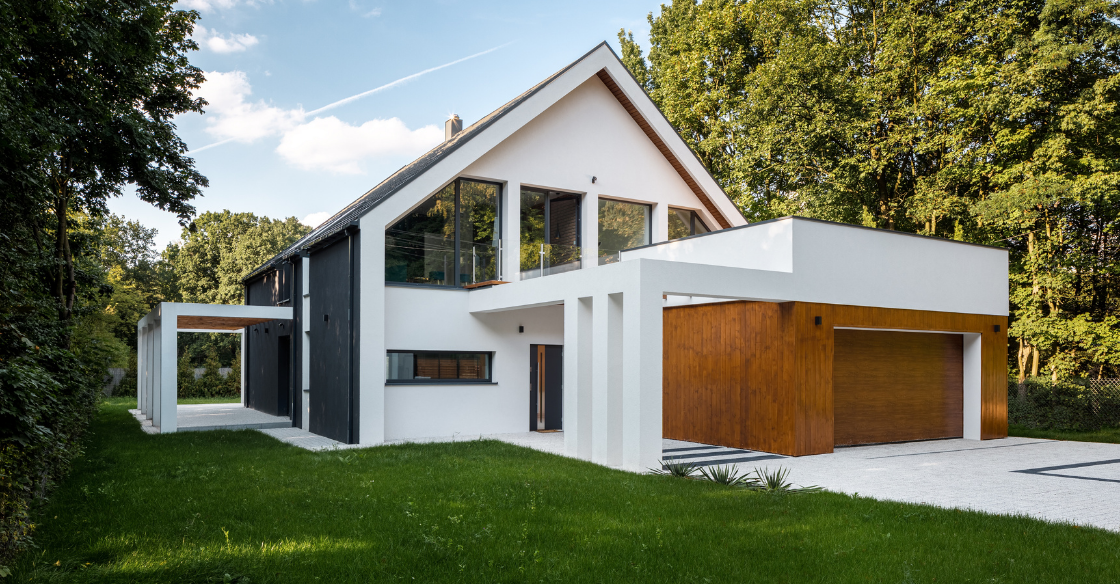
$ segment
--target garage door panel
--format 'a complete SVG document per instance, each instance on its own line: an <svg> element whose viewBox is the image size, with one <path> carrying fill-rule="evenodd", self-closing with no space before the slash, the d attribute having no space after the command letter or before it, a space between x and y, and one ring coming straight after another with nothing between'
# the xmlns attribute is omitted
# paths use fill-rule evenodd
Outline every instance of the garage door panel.
<svg viewBox="0 0 1120 584"><path fill-rule="evenodd" d="M919 333L836 329L835 334L835 351L833 368L834 396L835 443L839 445L958 437L963 434L963 338L957 334Z"/></svg>

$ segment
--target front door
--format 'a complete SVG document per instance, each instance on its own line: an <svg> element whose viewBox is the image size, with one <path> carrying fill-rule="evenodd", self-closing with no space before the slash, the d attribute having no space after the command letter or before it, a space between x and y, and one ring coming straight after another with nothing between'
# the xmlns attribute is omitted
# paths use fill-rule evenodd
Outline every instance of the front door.
<svg viewBox="0 0 1120 584"><path fill-rule="evenodd" d="M530 345L530 419L529 430L534 431L556 431L562 429L563 411L563 347L559 345Z"/></svg>

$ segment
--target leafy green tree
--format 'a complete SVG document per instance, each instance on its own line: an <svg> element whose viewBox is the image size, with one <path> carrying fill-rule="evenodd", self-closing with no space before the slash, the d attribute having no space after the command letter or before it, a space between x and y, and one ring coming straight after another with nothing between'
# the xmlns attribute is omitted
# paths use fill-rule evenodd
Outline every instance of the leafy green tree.
<svg viewBox="0 0 1120 584"><path fill-rule="evenodd" d="M27 512L33 502L46 496L80 450L80 440L95 409L105 370L120 352L119 339L111 333L105 305L113 289L101 264L99 219L106 214L106 201L131 184L141 199L176 214L185 225L193 214L190 202L206 184L175 133L174 116L200 111L205 102L191 95L203 80L200 70L190 65L186 52L198 48L190 38L198 13L175 10L173 0L0 0L0 478L0 570L17 551L28 547L33 526Z"/></svg>
<svg viewBox="0 0 1120 584"><path fill-rule="evenodd" d="M241 304L243 300L242 277L311 231L292 216L283 220L275 220L248 213L234 213L227 210L220 212L205 212L194 221L194 230L183 229L182 244L176 251L175 270L183 301L225 304Z"/></svg>
<svg viewBox="0 0 1120 584"><path fill-rule="evenodd" d="M650 16L651 32L648 63L630 34L619 33L624 62L751 220L795 214L1009 247L1011 254L1012 327L1020 378L1046 370L1053 376L1120 374L1116 263L1120 242L1115 238L1120 180L1120 127L1116 111L1120 78L1120 9L1116 0L914 0L892 3L816 0L676 1Z"/></svg>

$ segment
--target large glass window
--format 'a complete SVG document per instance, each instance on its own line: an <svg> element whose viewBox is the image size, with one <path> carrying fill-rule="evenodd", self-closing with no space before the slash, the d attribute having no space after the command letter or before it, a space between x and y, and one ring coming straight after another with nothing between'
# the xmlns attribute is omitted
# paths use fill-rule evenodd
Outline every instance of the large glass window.
<svg viewBox="0 0 1120 584"><path fill-rule="evenodd" d="M491 382L492 353L486 352L411 351L388 351L387 356L387 382L400 383Z"/></svg>
<svg viewBox="0 0 1120 584"><path fill-rule="evenodd" d="M598 212L598 249L600 265L618 261L620 251L651 243L651 205L640 204L600 198Z"/></svg>
<svg viewBox="0 0 1120 584"><path fill-rule="evenodd" d="M668 239L671 240L698 234L707 233L710 231L703 222L699 214L691 210L670 208L669 212L668 231Z"/></svg>
<svg viewBox="0 0 1120 584"><path fill-rule="evenodd" d="M521 275L523 279L581 268L580 195L523 187L521 191Z"/></svg>
<svg viewBox="0 0 1120 584"><path fill-rule="evenodd" d="M500 271L500 186L496 184L460 179L445 187L386 230L386 281L449 286L463 285L499 279Z"/></svg>

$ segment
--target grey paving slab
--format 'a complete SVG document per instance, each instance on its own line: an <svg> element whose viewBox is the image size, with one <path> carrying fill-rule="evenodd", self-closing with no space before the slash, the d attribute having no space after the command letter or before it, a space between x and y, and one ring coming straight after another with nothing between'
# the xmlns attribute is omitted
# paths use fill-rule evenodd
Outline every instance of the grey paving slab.
<svg viewBox="0 0 1120 584"><path fill-rule="evenodd" d="M274 416L245 407L240 404L189 404L191 405L177 405L178 431L201 431L223 429L231 430L244 429L258 429L291 427L291 420L285 416Z"/></svg>
<svg viewBox="0 0 1120 584"><path fill-rule="evenodd" d="M1041 519L1120 531L1120 470L1120 445L1016 438L986 441L948 440L841 448L830 454L757 461L738 464L739 471L749 472L755 468L789 468L789 480L802 485L819 485L831 491L896 501L931 504L939 507L969 509L998 514L1022 515ZM666 440L666 448L682 448L686 443Z"/></svg>

